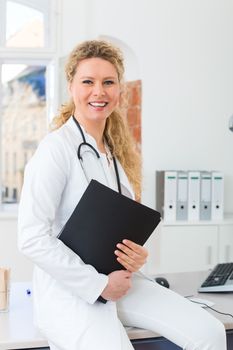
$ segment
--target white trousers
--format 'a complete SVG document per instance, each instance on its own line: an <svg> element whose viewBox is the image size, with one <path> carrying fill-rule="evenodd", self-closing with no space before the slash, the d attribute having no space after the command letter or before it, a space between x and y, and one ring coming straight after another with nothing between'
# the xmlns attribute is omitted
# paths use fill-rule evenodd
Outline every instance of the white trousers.
<svg viewBox="0 0 233 350"><path fill-rule="evenodd" d="M223 324L199 305L195 304L174 292L152 281L136 276L134 279L134 284L132 290L123 298L118 303L118 315L124 325L129 326L133 326L150 330L160 334L170 340L177 345L186 350L226 350L226 334Z"/></svg>
<svg viewBox="0 0 233 350"><path fill-rule="evenodd" d="M222 323L204 309L181 296L171 290L159 285L156 282L150 281L136 274L133 279L133 285L128 294L117 303L117 308L119 320L119 328L121 340L121 350L133 350L133 346L129 340L121 322L126 326L133 326L150 330L157 333L165 337L185 350L226 350L226 336L224 327ZM111 349L111 344L99 345L96 344L96 350L107 350ZM49 342L50 350L64 350L58 348ZM101 313L99 316L102 322ZM85 335L91 337L91 334Z"/></svg>

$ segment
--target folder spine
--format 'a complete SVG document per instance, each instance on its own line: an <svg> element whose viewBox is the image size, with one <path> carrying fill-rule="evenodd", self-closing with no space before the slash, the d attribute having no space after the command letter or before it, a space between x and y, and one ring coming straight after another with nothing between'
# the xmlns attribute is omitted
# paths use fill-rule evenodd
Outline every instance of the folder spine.
<svg viewBox="0 0 233 350"><path fill-rule="evenodd" d="M194 222L205 220L223 220L224 216L224 175L222 171L212 170L161 170L156 172L156 207L158 211L160 211L165 222L180 221L196 221Z"/></svg>
<svg viewBox="0 0 233 350"><path fill-rule="evenodd" d="M164 216L164 173L166 172L162 171L156 171L156 208L161 214L163 218Z"/></svg>
<svg viewBox="0 0 233 350"><path fill-rule="evenodd" d="M200 182L201 180L200 191L200 220L211 220L211 196L212 188L211 184L212 178L211 172L205 171L201 171L201 177Z"/></svg>
<svg viewBox="0 0 233 350"><path fill-rule="evenodd" d="M177 206L176 219L179 220L187 220L188 208L188 173L185 171L180 171L178 172L177 173Z"/></svg>
<svg viewBox="0 0 233 350"><path fill-rule="evenodd" d="M211 215L211 219L214 220L221 220L223 219L224 205L223 196L224 198L224 176L222 172L217 171L213 171L212 174L212 198Z"/></svg>
<svg viewBox="0 0 233 350"><path fill-rule="evenodd" d="M175 221L176 219L176 207L177 185L177 172L175 171L166 171L162 170L164 171L157 171L156 174L156 207L158 211L162 213L162 218L163 216L164 221Z"/></svg>
<svg viewBox="0 0 233 350"><path fill-rule="evenodd" d="M188 220L191 221L198 221L200 218L200 172L198 171L189 171L188 176Z"/></svg>

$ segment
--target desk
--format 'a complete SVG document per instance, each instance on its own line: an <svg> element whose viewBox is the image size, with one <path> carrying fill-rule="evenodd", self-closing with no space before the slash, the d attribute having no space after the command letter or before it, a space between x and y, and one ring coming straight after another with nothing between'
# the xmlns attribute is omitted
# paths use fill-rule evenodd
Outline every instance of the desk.
<svg viewBox="0 0 233 350"><path fill-rule="evenodd" d="M11 290L10 309L9 313L0 313L0 350L13 349L27 349L42 348L46 349L48 343L33 326L32 303L32 297L27 295L26 290L31 287L29 283L14 283ZM207 299L214 302L214 308L223 312L233 314L233 294L201 294L196 292L198 287L204 279L208 272L186 272L184 273L167 274L162 276L167 278L170 284L170 288L182 295L192 295L199 298ZM136 350L178 350L179 348L158 334L146 330L135 328L127 328L127 332ZM228 350L233 350L233 318L227 316L221 315L209 310L213 314L224 323L227 332L228 342Z"/></svg>

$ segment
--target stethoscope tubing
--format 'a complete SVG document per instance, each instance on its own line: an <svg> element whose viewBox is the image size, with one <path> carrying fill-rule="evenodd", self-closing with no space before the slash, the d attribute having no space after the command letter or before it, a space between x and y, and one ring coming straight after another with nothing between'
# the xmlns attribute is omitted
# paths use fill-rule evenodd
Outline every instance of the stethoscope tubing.
<svg viewBox="0 0 233 350"><path fill-rule="evenodd" d="M86 141L86 139L82 129L79 123L75 117L73 116L72 116L74 121L77 126L79 130L83 140L80 144L77 151L77 155L81 165L83 171L86 178L88 179L86 172L83 165L83 158L81 154L81 150L83 146L88 147L93 151L99 161L100 159L100 155L96 148ZM115 170L117 184L118 188L118 192L121 194L122 193L121 189L120 178L117 164L116 160L114 156L112 156L114 168Z"/></svg>

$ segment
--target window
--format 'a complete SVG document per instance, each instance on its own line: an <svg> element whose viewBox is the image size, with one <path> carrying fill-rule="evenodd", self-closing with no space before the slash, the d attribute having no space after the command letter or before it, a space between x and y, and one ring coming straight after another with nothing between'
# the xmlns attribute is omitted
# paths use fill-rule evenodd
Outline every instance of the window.
<svg viewBox="0 0 233 350"><path fill-rule="evenodd" d="M46 80L46 66L17 65L11 64L2 64L2 119L2 154L7 154L7 160L5 157L5 170L2 175L2 186L8 188L11 194L11 189L16 189L19 194L22 186L26 155L28 151L33 154L39 142L46 133L47 129L46 100L45 82ZM16 201L17 197L9 198L9 193L6 199L3 195L2 202ZM13 77L6 72L17 72ZM9 169L9 160L11 158L12 165Z"/></svg>
<svg viewBox="0 0 233 350"><path fill-rule="evenodd" d="M21 4L14 1L7 1L6 16L6 47L45 47L44 28L44 17L42 12L27 6ZM16 18L15 13L19 14Z"/></svg>
<svg viewBox="0 0 233 350"><path fill-rule="evenodd" d="M11 48L51 48L52 36L54 27L51 22L53 22L52 9L53 1L49 0L0 0L0 21L2 24L0 42L0 46Z"/></svg>
<svg viewBox="0 0 233 350"><path fill-rule="evenodd" d="M51 96L57 95L54 91L54 72L55 48L50 44L55 42L52 37L55 31L55 2L51 0L0 0L0 184L1 192L0 201L1 209L9 210L15 207L19 201L23 180L24 167L34 152L43 136L47 133L47 129L49 113L54 114L55 106L51 104Z"/></svg>

